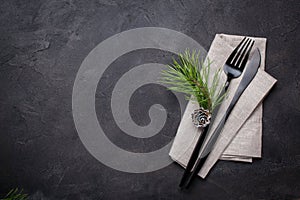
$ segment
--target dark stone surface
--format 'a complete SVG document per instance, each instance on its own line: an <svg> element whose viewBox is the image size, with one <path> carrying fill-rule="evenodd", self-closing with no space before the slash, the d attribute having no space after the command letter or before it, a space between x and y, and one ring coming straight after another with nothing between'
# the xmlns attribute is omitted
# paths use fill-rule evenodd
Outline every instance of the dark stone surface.
<svg viewBox="0 0 300 200"><path fill-rule="evenodd" d="M25 1L11 0L1 0L0 7L0 166L0 193L4 194L11 188L20 187L30 194L32 199L183 199L300 199L300 94L299 41L299 1L268 0L262 1L207 1L202 0L180 1L132 1L98 0L85 1L71 0L29 0ZM225 33L268 37L266 70L279 81L265 101L263 124L263 157L252 164L225 162L219 161L205 181L196 180L190 191L180 192L177 187L179 179L183 172L182 168L176 164L172 164L165 168L154 172L142 174L132 174L116 171L105 166L92 157L82 144L77 134L73 121L71 104L73 83L81 62L96 45L108 37L125 30L146 26L164 27L186 33L208 49L216 33ZM145 145L132 146L134 141L122 137L124 148L138 149L142 151L149 151ZM147 123L148 118L136 118L138 124ZM159 60L159 54L152 53L152 58ZM172 116L176 115L176 108L172 107L174 112ZM125 60L125 64L130 65L129 59ZM139 111L132 110L134 116ZM142 97L136 94L136 100ZM170 137L174 134L171 128ZM147 100L152 104L150 96Z"/></svg>

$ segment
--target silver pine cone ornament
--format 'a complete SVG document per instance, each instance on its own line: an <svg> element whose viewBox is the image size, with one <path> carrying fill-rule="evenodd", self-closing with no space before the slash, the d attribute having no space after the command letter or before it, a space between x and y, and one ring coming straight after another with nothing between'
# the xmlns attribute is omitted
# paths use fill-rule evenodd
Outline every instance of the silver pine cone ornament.
<svg viewBox="0 0 300 200"><path fill-rule="evenodd" d="M194 112L192 114L192 121L193 123L197 128L202 127L204 128L205 127L210 124L211 117L211 113L207 110L206 110L201 107L201 108L194 110Z"/></svg>

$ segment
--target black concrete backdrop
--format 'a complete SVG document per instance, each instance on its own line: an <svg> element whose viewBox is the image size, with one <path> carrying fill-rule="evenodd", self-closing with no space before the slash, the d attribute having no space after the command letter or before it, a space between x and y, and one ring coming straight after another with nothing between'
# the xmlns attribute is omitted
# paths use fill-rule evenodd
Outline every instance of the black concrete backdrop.
<svg viewBox="0 0 300 200"><path fill-rule="evenodd" d="M89 1L69 0L0 0L0 7L0 193L4 194L11 188L19 187L24 188L25 192L31 194L31 199L111 199L270 199L300 199L300 78L299 59L299 16L300 6L298 0L291 1L277 0L253 1L249 0L239 1L225 1L192 0L142 1L93 0ZM225 33L268 37L266 70L279 81L265 101L263 123L263 158L255 160L253 164L226 162L219 161L205 181L198 179L189 192L180 192L177 186L184 169L174 164L155 172L143 174L131 174L117 171L104 166L90 155L80 141L73 123L71 105L72 86L79 66L88 53L100 42L117 33L131 28L150 26L170 28L187 34L208 49L216 33ZM143 58L156 61L168 62L170 55L150 50L146 52L135 52L115 64L130 66L139 53L145 54ZM142 151L149 151L147 144L133 146L135 141L122 138L122 142L118 141L118 135L111 133L110 139L123 148L131 149L138 148ZM170 125L168 134L173 137L179 118L173 115L174 123ZM137 116L138 123L147 124L148 117ZM152 104L151 94L145 104ZM133 115L143 108L133 108ZM149 88L139 89L147 92ZM142 97L136 96L136 102ZM109 130L109 123L114 123L107 120Z"/></svg>

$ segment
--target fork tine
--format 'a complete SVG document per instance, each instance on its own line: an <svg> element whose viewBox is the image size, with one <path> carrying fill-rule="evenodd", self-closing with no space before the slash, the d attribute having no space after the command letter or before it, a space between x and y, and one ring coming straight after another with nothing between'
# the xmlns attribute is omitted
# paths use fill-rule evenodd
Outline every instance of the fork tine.
<svg viewBox="0 0 300 200"><path fill-rule="evenodd" d="M251 39L249 39L245 48L241 50L242 52L241 51L239 57L238 61L236 57L236 62L234 62L235 66L238 68L240 65L244 57L248 50L249 53L251 50L252 47L251 46L251 43L254 41ZM250 48L248 49L249 45L251 47L251 48Z"/></svg>
<svg viewBox="0 0 300 200"><path fill-rule="evenodd" d="M251 39L247 38L246 42L245 42L239 50L234 59L232 62L233 65L237 67L238 67L238 62L237 64L238 59L240 59L243 55L243 54L247 49L248 48L251 41Z"/></svg>
<svg viewBox="0 0 300 200"><path fill-rule="evenodd" d="M246 54L240 66L240 68L242 71L245 67L247 62L252 48L255 42L253 39L250 45L249 49Z"/></svg>
<svg viewBox="0 0 300 200"><path fill-rule="evenodd" d="M242 44L245 42L246 38L245 36L243 39L234 50L230 55L227 60L226 63L231 63L231 62L237 53Z"/></svg>

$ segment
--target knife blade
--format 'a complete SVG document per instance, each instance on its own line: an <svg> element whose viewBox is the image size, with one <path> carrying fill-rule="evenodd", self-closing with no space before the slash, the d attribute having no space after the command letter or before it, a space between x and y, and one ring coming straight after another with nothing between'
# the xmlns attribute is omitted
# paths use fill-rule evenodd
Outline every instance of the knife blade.
<svg viewBox="0 0 300 200"><path fill-rule="evenodd" d="M197 175L201 168L204 164L209 154L213 148L216 141L220 134L222 129L230 114L240 97L255 76L260 66L261 57L260 52L258 48L256 48L252 57L247 65L244 75L238 87L230 104L218 125L214 132L212 133L210 137L205 139L205 140L209 139L206 145L200 152L202 152L199 157L192 173L185 185L185 188L188 188L191 182L196 175Z"/></svg>

